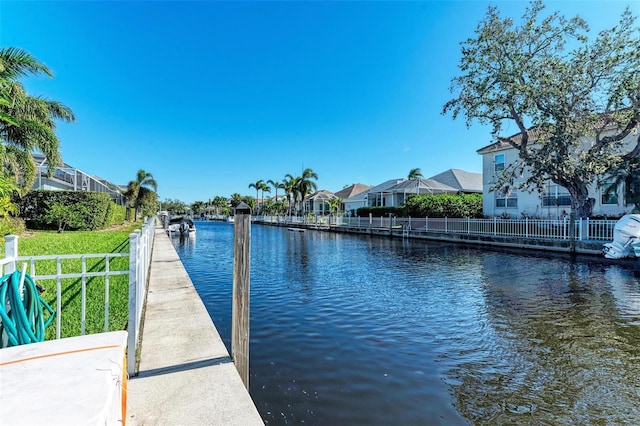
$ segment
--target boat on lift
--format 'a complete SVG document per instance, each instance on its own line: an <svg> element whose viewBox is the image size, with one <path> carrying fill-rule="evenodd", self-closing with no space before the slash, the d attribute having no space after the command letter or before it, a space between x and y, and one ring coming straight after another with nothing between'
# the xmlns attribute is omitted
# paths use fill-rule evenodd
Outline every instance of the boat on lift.
<svg viewBox="0 0 640 426"><path fill-rule="evenodd" d="M622 217L614 226L613 241L609 243L604 244L602 251L606 258L614 259L618 259L635 256L640 258L640 214L629 214Z"/></svg>

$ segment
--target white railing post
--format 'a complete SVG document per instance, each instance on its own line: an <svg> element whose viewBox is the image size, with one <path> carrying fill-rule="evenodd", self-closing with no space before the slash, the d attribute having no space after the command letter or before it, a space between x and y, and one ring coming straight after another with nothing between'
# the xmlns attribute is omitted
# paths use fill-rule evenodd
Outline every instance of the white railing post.
<svg viewBox="0 0 640 426"><path fill-rule="evenodd" d="M525 217L525 237L528 238L529 236L529 226L528 217Z"/></svg>
<svg viewBox="0 0 640 426"><path fill-rule="evenodd" d="M138 278L137 263L138 242L139 236L135 232L129 235L129 279L128 328L127 326L128 336L127 367L129 376L133 376L135 369L135 356L137 347L138 322L137 289L137 276Z"/></svg>
<svg viewBox="0 0 640 426"><path fill-rule="evenodd" d="M5 257L13 260L5 265L4 270L5 274L13 272L17 270L18 245L18 235L6 235L5 238Z"/></svg>
<svg viewBox="0 0 640 426"><path fill-rule="evenodd" d="M137 234L136 261L136 269L137 273L136 282L136 316L137 314L136 323L136 334L139 334L139 326L142 310L142 303L144 295L144 281L145 277L144 264L144 257L143 253L144 249L144 242L142 238L142 233L140 229L133 231Z"/></svg>
<svg viewBox="0 0 640 426"><path fill-rule="evenodd" d="M578 222L579 225L578 240L581 241L583 240L583 218L581 217Z"/></svg>
<svg viewBox="0 0 640 426"><path fill-rule="evenodd" d="M591 239L590 230L590 224L589 217L587 217L586 220L586 224L585 228L586 232L585 239L587 240Z"/></svg>

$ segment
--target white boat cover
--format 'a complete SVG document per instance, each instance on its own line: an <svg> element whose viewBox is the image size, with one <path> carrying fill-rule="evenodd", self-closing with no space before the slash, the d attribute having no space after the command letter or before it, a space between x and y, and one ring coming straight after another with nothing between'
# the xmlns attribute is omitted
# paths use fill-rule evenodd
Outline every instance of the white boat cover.
<svg viewBox="0 0 640 426"><path fill-rule="evenodd" d="M126 351L127 331L118 331L49 341L0 349L0 423L10 425L123 425L126 421Z"/></svg>
<svg viewBox="0 0 640 426"><path fill-rule="evenodd" d="M604 244L602 251L606 258L618 259L626 257L630 255L637 255L634 251L634 246L640 242L640 214L629 214L624 216L618 221L614 227L613 242Z"/></svg>

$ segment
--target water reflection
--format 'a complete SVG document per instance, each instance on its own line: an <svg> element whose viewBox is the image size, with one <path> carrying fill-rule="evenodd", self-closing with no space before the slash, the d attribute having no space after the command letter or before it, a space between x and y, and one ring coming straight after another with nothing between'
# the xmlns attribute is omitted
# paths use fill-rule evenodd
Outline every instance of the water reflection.
<svg viewBox="0 0 640 426"><path fill-rule="evenodd" d="M630 272L614 266L574 264L546 259L544 263L519 256L502 255L497 266L498 256L484 256L483 281L488 284L484 293L487 306L483 336L488 345L473 344L450 372L458 382L453 386L457 407L464 416L477 424L516 424L530 422L549 424L591 424L595 421L606 421L615 424L634 424L640 417L640 412L634 403L640 395L639 333L635 326L632 332L626 324L621 334L620 316L611 295L611 286L619 287L632 278ZM629 300L623 300L622 305L629 308ZM631 298L638 298L638 291Z"/></svg>
<svg viewBox="0 0 640 426"><path fill-rule="evenodd" d="M429 242L411 242L375 237L344 235L311 231L301 233L275 227L252 226L250 392L266 424L586 424L635 424L640 417L637 401L640 396L640 281L631 269L619 265L579 261L560 256L537 257ZM224 340L229 347L232 267L232 226L225 224L204 224L198 227L198 244L176 244L182 259Z"/></svg>

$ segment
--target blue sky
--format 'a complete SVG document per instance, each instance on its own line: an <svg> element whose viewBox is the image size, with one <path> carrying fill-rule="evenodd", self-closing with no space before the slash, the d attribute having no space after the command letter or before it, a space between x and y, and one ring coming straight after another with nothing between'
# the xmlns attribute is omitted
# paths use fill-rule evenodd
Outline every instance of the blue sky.
<svg viewBox="0 0 640 426"><path fill-rule="evenodd" d="M0 45L23 48L53 69L54 79L29 77L22 81L30 94L61 101L74 111L77 123L57 125L64 161L84 171L122 185L134 178L139 168L154 174L160 199L178 199L188 203L236 193L256 196L248 185L260 179L280 181L288 174L300 175L303 168L312 168L319 176L317 187L335 192L352 183L376 185L388 179L406 177L410 169L419 167L426 178L451 168L481 173L481 158L475 151L491 141L490 129L477 124L468 129L462 120L441 115L442 105L451 98L449 83L458 73L460 42L471 36L490 4L496 5L504 16L521 17L528 1L407 1L399 2L284 1L190 2L151 1L0 1ZM566 1L545 2L548 10L585 18L594 32L615 25L627 4L639 15L640 1Z"/></svg>

